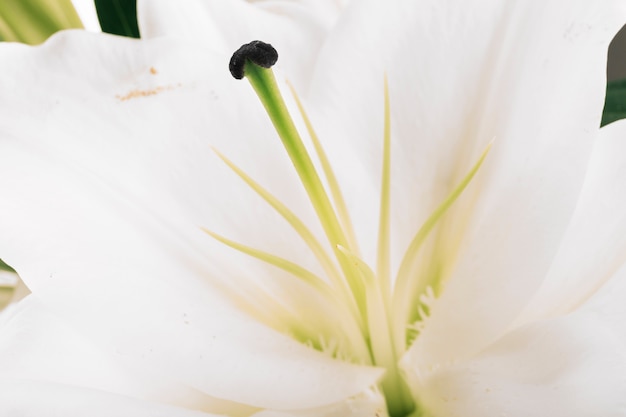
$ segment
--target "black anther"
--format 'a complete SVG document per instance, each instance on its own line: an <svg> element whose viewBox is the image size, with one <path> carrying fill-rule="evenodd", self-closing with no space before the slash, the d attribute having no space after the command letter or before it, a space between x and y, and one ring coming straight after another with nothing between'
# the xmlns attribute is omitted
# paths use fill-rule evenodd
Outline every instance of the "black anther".
<svg viewBox="0 0 626 417"><path fill-rule="evenodd" d="M232 56L229 65L229 69L232 75L236 79L242 79L244 76L244 68L247 60L248 60L264 68L269 68L275 64L278 58L278 53L272 46L272 45L256 40L240 47Z"/></svg>

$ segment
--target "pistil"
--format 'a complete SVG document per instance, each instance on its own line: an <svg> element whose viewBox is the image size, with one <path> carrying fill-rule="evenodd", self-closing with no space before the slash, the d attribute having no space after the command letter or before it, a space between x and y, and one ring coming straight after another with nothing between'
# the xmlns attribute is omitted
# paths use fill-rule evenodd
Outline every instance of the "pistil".
<svg viewBox="0 0 626 417"><path fill-rule="evenodd" d="M352 249L350 245L313 163L288 111L277 84L271 66L276 62L277 54L272 46L256 40L243 46L233 54L229 67L233 76L239 79L245 77L253 87L267 112L293 164L306 191L338 260L343 272L343 279L334 279L334 284L348 303L356 303L358 309L363 317L365 312L363 283L358 279L359 274L355 271L353 266L340 255L337 245Z"/></svg>

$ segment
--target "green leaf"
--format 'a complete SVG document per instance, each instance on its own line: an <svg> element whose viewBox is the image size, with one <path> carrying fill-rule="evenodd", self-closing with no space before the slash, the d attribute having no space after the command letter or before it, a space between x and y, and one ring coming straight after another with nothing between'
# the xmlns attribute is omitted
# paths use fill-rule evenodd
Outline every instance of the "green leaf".
<svg viewBox="0 0 626 417"><path fill-rule="evenodd" d="M35 45L43 42L51 35L60 30L74 28L84 28L70 0L0 0L0 41L22 42Z"/></svg>
<svg viewBox="0 0 626 417"><path fill-rule="evenodd" d="M137 18L136 0L95 0L95 4L99 21L103 32L129 37L138 38L140 37Z"/></svg>
<svg viewBox="0 0 626 417"><path fill-rule="evenodd" d="M603 126L617 120L626 118L626 79L619 80L608 82L605 103L601 125Z"/></svg>

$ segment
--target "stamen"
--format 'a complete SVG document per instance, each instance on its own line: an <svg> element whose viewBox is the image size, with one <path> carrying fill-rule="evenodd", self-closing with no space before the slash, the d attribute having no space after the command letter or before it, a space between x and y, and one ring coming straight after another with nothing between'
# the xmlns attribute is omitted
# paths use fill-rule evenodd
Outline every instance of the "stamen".
<svg viewBox="0 0 626 417"><path fill-rule="evenodd" d="M352 223L339 185L331 165L315 131L311 122L297 93L291 83L287 81L287 84L295 100L310 137L319 160L329 187L338 216L346 234L353 252L357 254L359 253L358 243L356 239Z"/></svg>
<svg viewBox="0 0 626 417"><path fill-rule="evenodd" d="M433 283L422 279L417 275L418 259L418 253L426 239L437 223L463 192L472 180L484 161L492 145L491 141L470 171L453 190L444 201L440 204L419 229L405 253L398 272L393 297L394 314L393 319L396 326L394 330L396 348L401 349L398 353L403 353L406 347L406 338L403 330L410 314L410 310L420 295L429 287L433 288Z"/></svg>
<svg viewBox="0 0 626 417"><path fill-rule="evenodd" d="M327 299L334 298L332 289L320 278L313 273L298 265L285 259L257 249L235 242L207 229L202 228L203 231L215 239L228 246L250 256L272 265L287 272L300 279L315 289Z"/></svg>
<svg viewBox="0 0 626 417"><path fill-rule="evenodd" d="M334 264L322 246L313 234L299 218L295 214L268 191L264 188L215 148L212 149L224 163L230 168L251 188L280 214L292 227L301 237L309 247L320 263L328 276L336 280L340 280L341 276Z"/></svg>
<svg viewBox="0 0 626 417"><path fill-rule="evenodd" d="M431 309L436 299L435 293L431 286L427 286L424 293L419 296L419 301L418 306L414 315L416 317L410 319L409 324L406 328L407 332L407 345L411 345L418 335L422 332L425 327L426 323L430 316Z"/></svg>
<svg viewBox="0 0 626 417"><path fill-rule="evenodd" d="M221 153L217 149L213 148L214 152L242 179L260 196L278 212L292 227L301 237L305 241L320 263L329 277L337 282L341 280L341 275L321 245L310 230L306 226L297 216L275 197L249 176ZM358 307L352 298L343 301L348 301L347 305L351 315L356 322L361 332L364 334L365 324L358 310Z"/></svg>
<svg viewBox="0 0 626 417"><path fill-rule="evenodd" d="M320 330L315 327L315 323L302 323L291 310L286 307L280 299L271 294L263 287L251 282L248 282L244 292L235 290L229 291L226 294L233 302L257 320L280 332L292 334L296 339L304 341L316 337Z"/></svg>
<svg viewBox="0 0 626 417"><path fill-rule="evenodd" d="M378 249L377 264L377 276L380 281L380 285L385 303L385 312L389 310L389 304L391 288L390 275L390 191L391 174L390 172L391 160L391 132L389 90L387 78L385 75L384 82L384 117L383 164L381 179L381 189L379 223Z"/></svg>
<svg viewBox="0 0 626 417"><path fill-rule="evenodd" d="M380 286L380 282L371 268L360 258L345 248L339 246L338 248L344 256L352 262L362 275L362 279L366 284L367 321L369 326L371 348L375 363L388 369L381 382L381 386L387 400L390 416L402 416L409 415L414 410L415 405L408 387L398 367L398 358L393 343L392 330L386 312L385 301Z"/></svg>
<svg viewBox="0 0 626 417"><path fill-rule="evenodd" d="M362 363L370 364L369 355L360 330L353 320L346 320L346 317L351 317L345 306L330 286L315 274L292 262L272 254L235 242L207 229L201 228L205 233L222 243L234 249L285 271L298 278L313 288L331 305L337 308L338 314L332 319L339 324L344 336L349 342L355 355L354 359ZM322 323L308 316L306 320L295 320L292 313L288 312L283 308L281 315L287 318L285 321L292 333L302 340L315 340L318 336L317 332L324 330L325 325L308 322L312 321ZM331 334L337 333L327 329L325 331ZM274 302L267 305L275 305Z"/></svg>

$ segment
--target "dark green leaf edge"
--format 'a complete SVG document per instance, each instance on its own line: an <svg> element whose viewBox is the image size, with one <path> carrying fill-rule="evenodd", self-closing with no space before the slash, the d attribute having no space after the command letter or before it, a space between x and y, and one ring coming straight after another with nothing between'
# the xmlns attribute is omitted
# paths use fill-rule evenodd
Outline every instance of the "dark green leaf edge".
<svg viewBox="0 0 626 417"><path fill-rule="evenodd" d="M604 126L614 121L626 118L626 79L612 81L607 84L606 96L601 125Z"/></svg>
<svg viewBox="0 0 626 417"><path fill-rule="evenodd" d="M136 0L94 0L99 22L103 32L134 38L139 38L140 36L137 20L137 15Z"/></svg>

